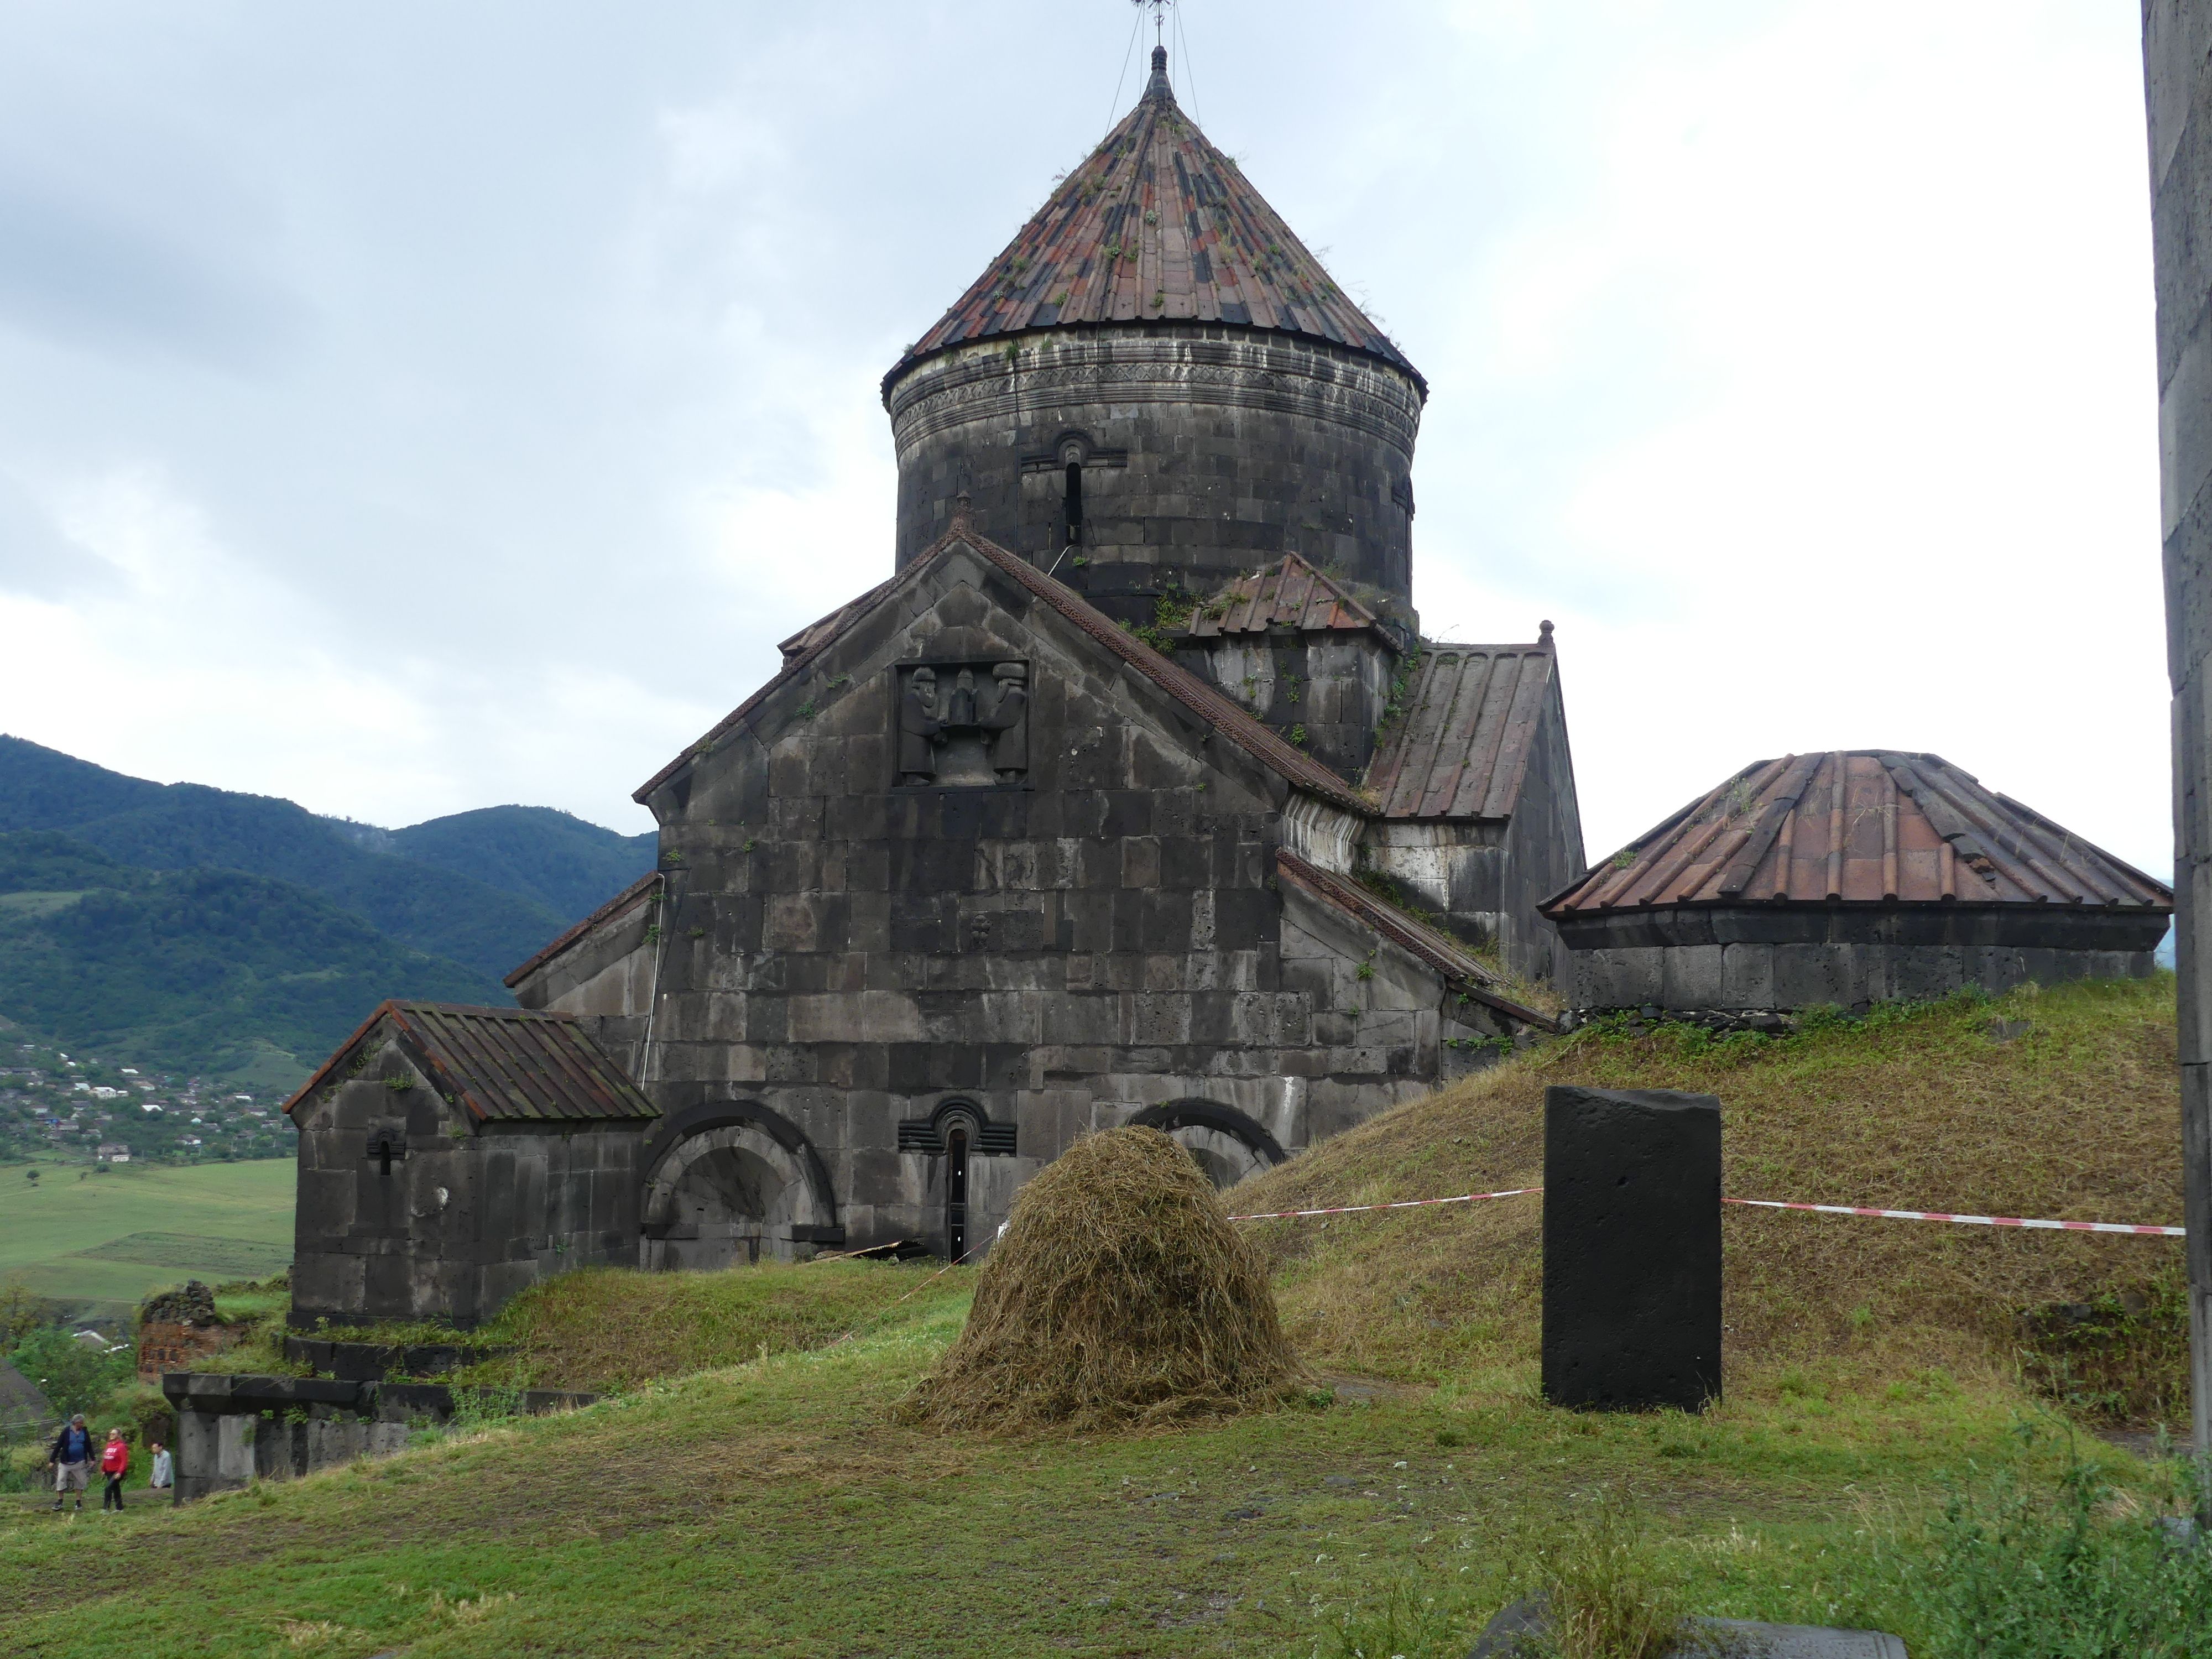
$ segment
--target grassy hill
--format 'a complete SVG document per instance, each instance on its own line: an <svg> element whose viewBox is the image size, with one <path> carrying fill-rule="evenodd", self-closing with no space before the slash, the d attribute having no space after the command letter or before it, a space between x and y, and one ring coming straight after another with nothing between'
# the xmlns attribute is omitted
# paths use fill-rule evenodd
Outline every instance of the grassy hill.
<svg viewBox="0 0 2212 1659"><path fill-rule="evenodd" d="M193 1276L212 1283L270 1274L287 1266L292 1255L295 1165L289 1158L169 1168L134 1164L94 1173L77 1165L40 1164L40 1178L32 1182L21 1166L0 1167L0 1280L18 1279L33 1293L81 1310L126 1313L148 1294Z"/></svg>
<svg viewBox="0 0 2212 1659"><path fill-rule="evenodd" d="M1747 1035L1717 1041L1691 1028L1589 1030L1365 1124L1237 1189L1239 1210L1270 1211L1541 1185L1541 1091L1551 1083L1709 1091L1723 1100L1724 1189L1733 1196L2057 1218L2176 1224L2182 1212L2172 981L2154 979L2027 991L1995 1004L1968 999L1819 1026L1787 1040ZM1810 1365L1850 1376L1896 1378L1935 1366L2003 1381L2015 1369L2020 1315L2105 1297L2168 1308L2183 1256L2180 1240L1988 1229L1730 1208L1723 1213L1727 1386L1759 1389ZM1486 1377L1496 1386L1526 1387L1535 1357L1540 1199L1257 1226L1274 1267L1285 1317L1308 1351L1326 1362L1410 1380ZM2134 1386L2139 1412L2185 1419L2179 1352L2168 1335Z"/></svg>
<svg viewBox="0 0 2212 1659"><path fill-rule="evenodd" d="M1734 1214L1728 1222L1729 1397L1702 1416L1553 1412L1534 1391L1538 1210L1527 1202L1261 1225L1285 1316L1324 1385L1303 1408L1137 1436L1014 1439L912 1429L890 1411L958 1331L973 1272L840 1261L702 1275L571 1274L520 1298L501 1325L524 1376L620 1391L580 1413L473 1425L398 1457L173 1510L135 1507L98 1536L22 1506L0 1512L0 1646L52 1655L238 1650L371 1654L1280 1655L1457 1659L1503 1601L1589 1560L1710 1613L1896 1630L1917 1659L2212 1651L2212 1565L2166 1554L2148 1518L2178 1501L2172 1472L2097 1443L2008 1360L2020 1307L2149 1283L2171 1265L2173 1244L1787 1214ZM1716 1043L1679 1030L1589 1032L1389 1114L1237 1190L1237 1210L1423 1196L1520 1182L1535 1170L1534 1111L1547 1081L1711 1088L1724 1100L1729 1184L1737 1193L2163 1221L2175 1213L2171 981L1921 1008L1785 1039ZM2154 1606L2170 1615L2157 1644L2141 1621Z"/></svg>

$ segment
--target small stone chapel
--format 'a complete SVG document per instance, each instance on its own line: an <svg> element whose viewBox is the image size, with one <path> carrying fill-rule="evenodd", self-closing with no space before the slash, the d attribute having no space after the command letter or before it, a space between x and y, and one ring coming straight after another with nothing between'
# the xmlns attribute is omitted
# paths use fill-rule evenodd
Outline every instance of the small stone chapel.
<svg viewBox="0 0 2212 1659"><path fill-rule="evenodd" d="M1558 936L1536 907L1585 869L1556 649L1548 623L1511 644L1428 641L1411 603L1413 451L1426 383L1176 101L1161 50L1139 103L883 381L900 468L892 575L785 642L781 671L636 792L659 823L659 867L510 976L524 1008L577 1017L660 1114L639 1121L644 1264L694 1266L901 1243L957 1259L985 1252L1021 1182L1085 1133L1134 1120L1166 1129L1224 1184L1485 1062L1549 1019L1530 1003L1559 966Z"/></svg>

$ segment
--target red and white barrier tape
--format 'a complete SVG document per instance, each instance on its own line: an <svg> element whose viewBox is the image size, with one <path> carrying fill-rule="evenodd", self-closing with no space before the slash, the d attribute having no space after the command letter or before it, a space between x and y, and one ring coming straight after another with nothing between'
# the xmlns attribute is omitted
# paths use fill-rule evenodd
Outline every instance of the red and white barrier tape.
<svg viewBox="0 0 2212 1659"><path fill-rule="evenodd" d="M2187 1236L2184 1227L2017 1218L1726 1198L1723 1203L1759 1207L1890 1218L1946 1222L1953 1224L2047 1230L2078 1231L2100 1233L2178 1237Z"/></svg>
<svg viewBox="0 0 2212 1659"><path fill-rule="evenodd" d="M1541 1187L1369 1205L1230 1216L1231 1221L1306 1218L1448 1204L1465 1203L1540 1193Z"/></svg>
<svg viewBox="0 0 2212 1659"><path fill-rule="evenodd" d="M2015 1218L1729 1198L1721 1202L1747 1206L1878 1218L1944 1222L1964 1224L2172 1237L2185 1237L2187 1231L2182 1227ZM1539 1187L1431 1199L1230 1216L1231 1221L1311 1218L1477 1201L1540 1194L1544 1189Z"/></svg>

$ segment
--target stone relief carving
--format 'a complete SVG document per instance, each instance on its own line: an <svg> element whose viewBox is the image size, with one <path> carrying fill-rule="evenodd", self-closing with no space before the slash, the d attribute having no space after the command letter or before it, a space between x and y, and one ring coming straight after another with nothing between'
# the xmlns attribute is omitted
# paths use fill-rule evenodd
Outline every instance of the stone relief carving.
<svg viewBox="0 0 2212 1659"><path fill-rule="evenodd" d="M991 663L916 665L901 668L897 746L899 781L908 787L985 787L1020 783L1027 772L1029 668L1023 661Z"/></svg>

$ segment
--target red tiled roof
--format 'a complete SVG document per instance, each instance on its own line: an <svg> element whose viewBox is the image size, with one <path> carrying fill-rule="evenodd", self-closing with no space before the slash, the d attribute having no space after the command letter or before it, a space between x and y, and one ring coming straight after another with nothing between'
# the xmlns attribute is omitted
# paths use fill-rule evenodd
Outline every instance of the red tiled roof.
<svg viewBox="0 0 2212 1659"><path fill-rule="evenodd" d="M1073 592L1018 556L976 533L963 518L958 520L927 551L894 578L827 619L835 626L805 631L811 643L687 751L669 763L633 793L640 803L758 709L774 691L796 677L840 635L954 545L966 545L1175 699L1219 734L1303 790L1347 811L1371 817L1374 806L1326 767L1263 725L1235 702L1125 630Z"/></svg>
<svg viewBox="0 0 2212 1659"><path fill-rule="evenodd" d="M1199 605L1191 616L1188 632L1196 638L1243 633L1263 633L1272 626L1288 626L1305 630L1354 629L1376 627L1376 617L1297 554L1286 553L1279 563L1237 578Z"/></svg>
<svg viewBox="0 0 2212 1659"><path fill-rule="evenodd" d="M292 1097L283 1109L289 1114L344 1068L351 1057L386 1020L410 1056L446 1097L478 1121L626 1120L660 1116L659 1111L595 1044L574 1016L538 1012L389 1000L378 1008Z"/></svg>
<svg viewBox="0 0 2212 1659"><path fill-rule="evenodd" d="M1515 811L1540 722L1553 695L1557 667L1548 622L1538 643L1521 645L1462 645L1427 642L1406 695L1405 708L1370 760L1364 781L1388 818L1504 818Z"/></svg>
<svg viewBox="0 0 2212 1659"><path fill-rule="evenodd" d="M1425 383L1387 335L1362 313L1230 159L1213 146L1177 106L1166 76L1164 50L1155 50L1152 78L1137 106L1073 172L977 281L884 378L885 392L914 362L971 340L1054 326L1194 319L1317 338L1376 357L1409 375L1425 394Z"/></svg>
<svg viewBox="0 0 2212 1659"><path fill-rule="evenodd" d="M602 925L635 908L661 885L662 875L658 870L650 872L582 919L506 975L502 982L512 989L532 972Z"/></svg>
<svg viewBox="0 0 2212 1659"><path fill-rule="evenodd" d="M2171 910L2172 890L1934 755L1841 750L1755 762L1539 907L1551 920L1659 905L1729 903L2059 904Z"/></svg>
<svg viewBox="0 0 2212 1659"><path fill-rule="evenodd" d="M1522 1022L1551 1031L1559 1029L1552 1017L1505 998L1497 989L1501 978L1449 935L1419 921L1352 880L1322 869L1287 849L1279 848L1275 855L1278 875L1385 935L1437 969L1448 982L1468 995Z"/></svg>

